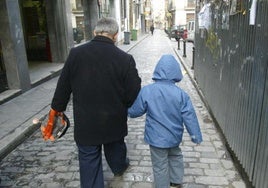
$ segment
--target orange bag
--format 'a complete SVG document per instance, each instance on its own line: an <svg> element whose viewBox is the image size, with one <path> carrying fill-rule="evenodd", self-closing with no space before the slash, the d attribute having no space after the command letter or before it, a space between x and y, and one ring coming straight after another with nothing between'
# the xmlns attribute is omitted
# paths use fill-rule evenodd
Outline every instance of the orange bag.
<svg viewBox="0 0 268 188"><path fill-rule="evenodd" d="M63 136L66 132L70 125L69 119L67 117L63 112L58 112L52 109L51 109L46 117L42 123L41 128L41 132L44 139L45 140L49 140L54 141L59 138Z"/></svg>

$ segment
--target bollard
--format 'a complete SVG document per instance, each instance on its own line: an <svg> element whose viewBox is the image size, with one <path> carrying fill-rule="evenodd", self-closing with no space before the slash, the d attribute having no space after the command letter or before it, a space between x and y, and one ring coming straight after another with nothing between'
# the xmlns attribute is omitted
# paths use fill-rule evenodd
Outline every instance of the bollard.
<svg viewBox="0 0 268 188"><path fill-rule="evenodd" d="M180 38L176 39L178 43L178 50L180 50Z"/></svg>
<svg viewBox="0 0 268 188"><path fill-rule="evenodd" d="M195 51L195 47L193 46L192 50L193 48L192 55L192 64L191 69L194 69L194 65L195 61L194 62Z"/></svg>
<svg viewBox="0 0 268 188"><path fill-rule="evenodd" d="M186 57L186 40L183 40L183 57Z"/></svg>

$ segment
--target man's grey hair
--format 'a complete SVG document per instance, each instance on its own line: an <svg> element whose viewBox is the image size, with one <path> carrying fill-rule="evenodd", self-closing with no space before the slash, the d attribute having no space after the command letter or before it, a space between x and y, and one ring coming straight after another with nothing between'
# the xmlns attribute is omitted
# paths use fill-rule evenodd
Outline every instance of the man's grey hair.
<svg viewBox="0 0 268 188"><path fill-rule="evenodd" d="M117 22L114 18L108 17L99 19L95 28L95 33L98 34L106 33L110 35L114 35L118 32L119 26Z"/></svg>

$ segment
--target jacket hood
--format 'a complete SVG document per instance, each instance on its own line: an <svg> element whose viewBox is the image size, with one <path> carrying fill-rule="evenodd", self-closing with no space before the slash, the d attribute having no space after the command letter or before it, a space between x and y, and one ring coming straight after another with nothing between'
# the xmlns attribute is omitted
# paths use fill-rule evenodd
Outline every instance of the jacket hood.
<svg viewBox="0 0 268 188"><path fill-rule="evenodd" d="M178 62L174 57L173 55L163 55L158 62L155 68L152 79L156 81L159 80L167 80L177 82L181 81L183 77L182 74L180 66Z"/></svg>

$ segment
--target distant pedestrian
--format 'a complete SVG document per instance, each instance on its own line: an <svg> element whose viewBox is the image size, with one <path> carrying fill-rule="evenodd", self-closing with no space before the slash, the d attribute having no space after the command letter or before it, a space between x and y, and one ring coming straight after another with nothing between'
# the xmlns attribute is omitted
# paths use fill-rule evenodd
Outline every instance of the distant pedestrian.
<svg viewBox="0 0 268 188"><path fill-rule="evenodd" d="M202 137L197 117L195 111L188 94L179 87L175 85L176 82L180 82L183 76L179 65L176 59L171 55L163 55L156 66L152 78L155 82L142 88L136 100L132 106L128 111L129 116L133 118L141 116L146 113L145 132L144 139L150 146L151 158L153 167L154 179L156 188L182 187L184 172L183 156L179 146L182 141L182 138L184 130L184 124L191 137L192 142L198 144L202 142Z"/></svg>
<svg viewBox="0 0 268 188"><path fill-rule="evenodd" d="M151 33L153 36L154 30L154 25L151 25L150 28Z"/></svg>
<svg viewBox="0 0 268 188"><path fill-rule="evenodd" d="M119 25L113 18L101 18L97 23L94 32L95 36L91 41L84 44L71 50L64 66L55 91L51 106L56 111L61 112L65 111L72 93L74 121L74 139L78 148L81 188L103 188L104 184L102 164L102 145L104 150L104 154L108 164L115 176L121 176L129 166L129 161L127 157L127 150L124 138L128 134L127 121L127 110L135 100L141 87L141 80L138 74L135 61L133 57L118 48L114 44L117 40Z"/></svg>

